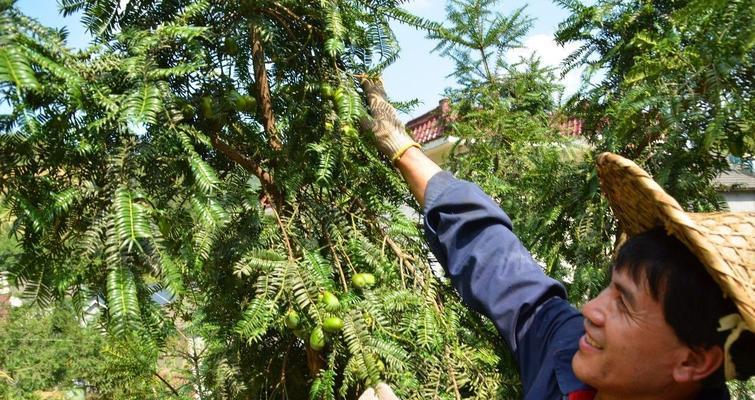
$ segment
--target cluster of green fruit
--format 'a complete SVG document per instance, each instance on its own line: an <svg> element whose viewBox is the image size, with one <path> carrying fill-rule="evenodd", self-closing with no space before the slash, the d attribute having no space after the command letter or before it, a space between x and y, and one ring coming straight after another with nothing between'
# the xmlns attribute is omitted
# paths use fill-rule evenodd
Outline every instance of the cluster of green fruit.
<svg viewBox="0 0 755 400"><path fill-rule="evenodd" d="M200 98L199 105L201 115L208 120L215 120L221 118L225 114L231 112L238 112L250 114L256 112L257 102L253 96L247 95L243 95L235 90L231 90L221 97L216 97L208 95ZM192 119L194 112L193 107L187 103L182 106L181 110L185 119Z"/></svg>
<svg viewBox="0 0 755 400"><path fill-rule="evenodd" d="M340 103L344 98L347 95L344 89L340 87L333 88L330 84L326 83L320 84L320 93L324 99L333 99L336 103Z"/></svg>
<svg viewBox="0 0 755 400"><path fill-rule="evenodd" d="M342 330L344 326L344 322L339 316L331 315L323 319L321 326L315 327L310 333L308 342L311 348L316 351L322 350L326 344L326 333L331 334L336 334ZM332 313L336 313L341 310L341 305L340 301L336 295L329 291L325 291L320 294L319 301L327 312ZM299 337L303 340L306 336L301 326L301 317L295 310L291 309L286 313L285 320L285 324L287 328L292 330ZM376 281L374 275L367 273L357 273L352 278L352 284L358 289L368 288L374 285Z"/></svg>

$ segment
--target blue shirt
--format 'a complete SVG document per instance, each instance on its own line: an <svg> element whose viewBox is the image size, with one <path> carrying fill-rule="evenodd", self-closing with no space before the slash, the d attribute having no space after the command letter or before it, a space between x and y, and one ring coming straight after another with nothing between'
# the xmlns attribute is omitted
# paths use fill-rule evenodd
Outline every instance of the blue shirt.
<svg viewBox="0 0 755 400"><path fill-rule="evenodd" d="M454 178L449 172L441 172L432 177L425 192L425 236L432 251L446 271L465 304L472 309L490 318L510 348L518 364L524 391L524 399L566 399L570 393L591 389L575 377L570 363L578 348L579 339L584 334L583 315L566 301L566 291L562 284L546 275L514 234L511 221L495 202L476 185ZM729 399L728 392L724 387L701 394L697 399Z"/></svg>

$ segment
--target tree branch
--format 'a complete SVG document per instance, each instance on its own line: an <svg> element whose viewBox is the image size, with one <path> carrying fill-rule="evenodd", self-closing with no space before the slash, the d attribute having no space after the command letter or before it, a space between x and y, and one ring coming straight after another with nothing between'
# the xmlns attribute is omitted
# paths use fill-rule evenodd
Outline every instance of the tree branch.
<svg viewBox="0 0 755 400"><path fill-rule="evenodd" d="M305 346L307 361L308 370L312 379L315 379L319 374L320 370L322 370L325 364L325 361L320 352L315 350L307 343Z"/></svg>
<svg viewBox="0 0 755 400"><path fill-rule="evenodd" d="M265 63L265 59L264 50L258 27L250 26L251 40L252 59L255 78L256 96L258 100L258 112L261 119L263 127L268 137L269 143L272 148L277 151L281 149L281 144L277 136L275 124L275 120L270 93L269 83Z"/></svg>
<svg viewBox="0 0 755 400"><path fill-rule="evenodd" d="M157 372L153 372L154 376L155 376L171 390L175 396L180 397L180 395L176 389L168 382Z"/></svg>
<svg viewBox="0 0 755 400"><path fill-rule="evenodd" d="M223 141L216 132L210 132L210 138L212 146L248 171L257 176L266 192L277 201L279 200L279 194L275 185L272 175L264 169L255 161L239 152L239 151Z"/></svg>

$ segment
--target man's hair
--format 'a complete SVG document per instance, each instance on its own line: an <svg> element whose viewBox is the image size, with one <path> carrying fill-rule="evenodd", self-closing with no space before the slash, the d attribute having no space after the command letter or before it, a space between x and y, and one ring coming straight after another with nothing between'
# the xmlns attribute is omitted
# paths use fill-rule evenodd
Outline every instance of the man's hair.
<svg viewBox="0 0 755 400"><path fill-rule="evenodd" d="M719 318L737 311L732 301L724 296L722 291L702 264L681 241L666 233L662 228L656 228L632 237L620 249L613 270L627 273L640 287L644 284L653 298L661 303L665 319L682 342L689 347L707 349L713 346L723 346L728 332L718 332ZM722 368L707 379L707 384L723 383Z"/></svg>

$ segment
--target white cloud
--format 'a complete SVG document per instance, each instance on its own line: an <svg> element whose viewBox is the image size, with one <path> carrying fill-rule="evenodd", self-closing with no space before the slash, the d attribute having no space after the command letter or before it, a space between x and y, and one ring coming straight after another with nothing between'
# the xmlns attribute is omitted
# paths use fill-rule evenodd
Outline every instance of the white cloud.
<svg viewBox="0 0 755 400"><path fill-rule="evenodd" d="M545 65L556 68L555 74L560 78L561 70L561 65L564 59L580 46L576 43L569 43L562 47L556 43L552 34L539 33L529 36L524 40L522 48L510 50L507 55L507 61L511 63L517 62L522 58L528 58L533 54L541 59L541 62ZM561 84L565 86L565 95L567 96L576 92L581 82L581 76L582 67L571 71L561 80Z"/></svg>

